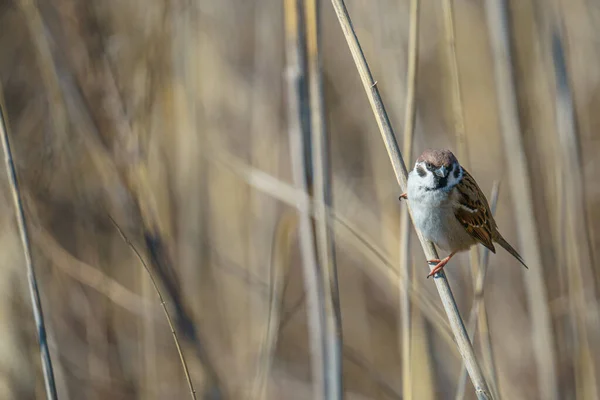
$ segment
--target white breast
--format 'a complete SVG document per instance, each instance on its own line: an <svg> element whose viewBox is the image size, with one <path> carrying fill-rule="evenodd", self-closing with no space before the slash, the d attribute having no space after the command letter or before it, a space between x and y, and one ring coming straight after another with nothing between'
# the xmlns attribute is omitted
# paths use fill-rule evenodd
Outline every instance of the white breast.
<svg viewBox="0 0 600 400"><path fill-rule="evenodd" d="M412 213L414 223L417 229L422 232L423 236L434 243L440 248L447 251L466 250L474 243L474 239L467 233L465 229L455 217L454 210L457 194L454 188L448 192L441 190L427 190L423 183L421 178L413 171L411 171L408 178L407 193L409 203Z"/></svg>

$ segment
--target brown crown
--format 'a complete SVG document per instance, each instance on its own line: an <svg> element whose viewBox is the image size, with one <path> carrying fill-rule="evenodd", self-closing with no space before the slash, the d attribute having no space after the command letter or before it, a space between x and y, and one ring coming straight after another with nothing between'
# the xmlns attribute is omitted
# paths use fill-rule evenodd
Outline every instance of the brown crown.
<svg viewBox="0 0 600 400"><path fill-rule="evenodd" d="M438 150L428 149L421 154L417 160L417 162L428 162L432 164L436 167L446 166L447 167L451 166L453 163L457 162L457 160L453 153L449 150L445 149Z"/></svg>

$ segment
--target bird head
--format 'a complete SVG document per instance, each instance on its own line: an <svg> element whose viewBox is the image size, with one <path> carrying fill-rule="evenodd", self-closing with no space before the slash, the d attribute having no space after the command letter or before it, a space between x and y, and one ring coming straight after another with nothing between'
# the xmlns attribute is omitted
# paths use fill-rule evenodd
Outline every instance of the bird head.
<svg viewBox="0 0 600 400"><path fill-rule="evenodd" d="M453 153L448 149L437 150L427 149L418 158L414 167L416 174L415 178L421 181L421 186L429 190L450 189L459 182L462 177L462 169Z"/></svg>

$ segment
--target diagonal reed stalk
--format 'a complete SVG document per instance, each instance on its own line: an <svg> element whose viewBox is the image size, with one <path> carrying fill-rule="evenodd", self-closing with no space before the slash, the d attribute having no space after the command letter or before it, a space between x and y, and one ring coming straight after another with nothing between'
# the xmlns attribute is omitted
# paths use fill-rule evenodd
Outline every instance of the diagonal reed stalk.
<svg viewBox="0 0 600 400"><path fill-rule="evenodd" d="M523 256L530 268L525 277L525 285L531 320L531 337L537 369L538 385L541 399L558 400L559 392L553 329L544 277L541 252L536 225L530 179L524 145L521 135L517 103L517 91L513 71L511 52L508 10L505 0L486 0L485 6L493 59L500 119L507 161L507 167L510 177L509 181L520 242L523 244Z"/></svg>
<svg viewBox="0 0 600 400"><path fill-rule="evenodd" d="M483 248L475 281L474 298L467 324L467 330L473 342L476 328L479 322L479 331L484 363L487 367L490 379L490 385L496 400L500 399L499 392L496 386L497 379L489 334L483 291L488 267L489 253L489 249ZM467 378L466 369L463 363L461 369L457 391L455 398L459 400L464 398ZM499 182L495 181L493 186L490 198L490 209L493 215L495 214L499 193Z"/></svg>
<svg viewBox="0 0 600 400"><path fill-rule="evenodd" d="M407 400L413 399L411 356L412 358L411 343L412 326L411 321L411 305L409 288L411 284L410 219L407 207L402 207L400 217L400 269L404 274L404 278L399 281L400 293L400 318L402 370L402 378L403 398ZM403 150L405 155L410 158L412 153L416 116L415 94L417 82L419 46L419 6L420 0L411 0L410 9L410 19L406 98L404 119Z"/></svg>
<svg viewBox="0 0 600 400"><path fill-rule="evenodd" d="M41 301L31 253L28 229L15 166L13 160L9 136L9 130L4 99L4 95L2 86L0 86L0 135L5 158L5 165L10 189L13 199L15 209L15 213L23 249L25 260L30 294L32 303L32 307L40 349L45 386L46 398L54 400L58 398L57 393L51 357L48 343Z"/></svg>
<svg viewBox="0 0 600 400"><path fill-rule="evenodd" d="M137 249L125 234L115 220L108 214L108 217L117 230L120 236L135 254L146 271L158 296L171 332L183 369L190 393L192 399L196 400L196 392L193 385L185 357L181 347L175 327L157 282L152 272Z"/></svg>
<svg viewBox="0 0 600 400"><path fill-rule="evenodd" d="M321 23L320 18L321 0L305 0L306 48L310 114L311 152L313 177L312 188L313 197L321 201L314 203L314 209L316 230L315 234L318 254L318 263L321 273L321 287L325 310L324 332L326 343L326 361L325 382L326 398L330 400L343 399L343 389L342 350L343 346L342 333L342 325L335 251L332 231L328 222L329 216L327 209L332 207L331 179L329 160L329 152L328 137L325 125L325 109L323 93L321 58Z"/></svg>
<svg viewBox="0 0 600 400"><path fill-rule="evenodd" d="M402 190L406 190L407 171L384 106L353 27L343 0L331 0L356 65L362 82L376 119L382 138L384 142L398 182ZM434 279L458 346L474 386L479 399L488 399L492 398L478 363L449 285L444 273L435 274ZM427 260L438 258L434 245L424 239L421 233L417 230L417 235L421 243ZM430 265L431 269L435 265Z"/></svg>

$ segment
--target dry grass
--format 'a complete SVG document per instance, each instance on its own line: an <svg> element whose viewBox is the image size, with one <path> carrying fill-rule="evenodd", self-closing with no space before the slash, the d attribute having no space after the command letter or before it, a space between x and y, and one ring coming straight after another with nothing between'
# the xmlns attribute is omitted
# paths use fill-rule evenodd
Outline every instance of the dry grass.
<svg viewBox="0 0 600 400"><path fill-rule="evenodd" d="M25 261L31 299L33 315L36 327L45 386L46 397L53 400L57 399L57 392L53 367L50 352L40 293L33 260L28 226L26 217L20 188L10 143L10 136L6 114L2 87L0 84L0 138L5 160L5 165L9 186L13 199L13 204Z"/></svg>
<svg viewBox="0 0 600 400"><path fill-rule="evenodd" d="M310 129L290 130L284 1L200 0L181 2L131 1L5 1L0 8L0 74L11 131L11 145L28 225L59 399L147 399L186 398L191 395L170 331L145 273L106 216L107 209L147 259L169 306L198 398L245 399L312 399L335 376L342 384L346 399L455 399L462 361L434 282L424 279L428 268L413 230L408 241L412 257L400 246L400 192L386 150L331 2L288 1L301 12L297 27L319 26L318 57L297 108L304 110L297 123ZM595 399L599 394L600 357L598 301L600 231L599 120L600 50L595 32L600 20L600 8L590 1L510 1L507 12L494 8L503 2L452 2L453 35L448 36L448 14L439 2L419 1L418 68L408 73L411 0L345 1L392 127L410 125L409 78L415 72L413 154L427 147L449 147L464 160L486 194L502 178L496 213L500 230L531 267L525 272L503 249L490 256L484 279L473 280L466 253L455 258L445 271L462 317L468 319L482 282L485 311L479 308L475 351L494 398ZM0 398L7 399L46 398L23 258L8 180L2 178L2 245ZM343 345L339 354L310 329L320 323L325 334L334 332L335 310L319 299L339 293ZM337 277L339 290L304 284L302 265L306 255L316 283ZM321 373L309 349L321 342ZM472 385L466 381L464 399L476 398ZM307 137L312 134L312 156L304 157ZM297 180L312 170L314 181ZM462 105L462 122L457 120L457 104Z"/></svg>
<svg viewBox="0 0 600 400"><path fill-rule="evenodd" d="M111 221L123 239L135 254L145 271L146 271L162 307L173 338L182 367L190 392L191 398L195 400L197 398L193 383L191 379L185 356L182 350L180 341L170 314L168 310L167 305L156 280L152 272L135 246L128 238L113 218L109 216L108 217Z"/></svg>

